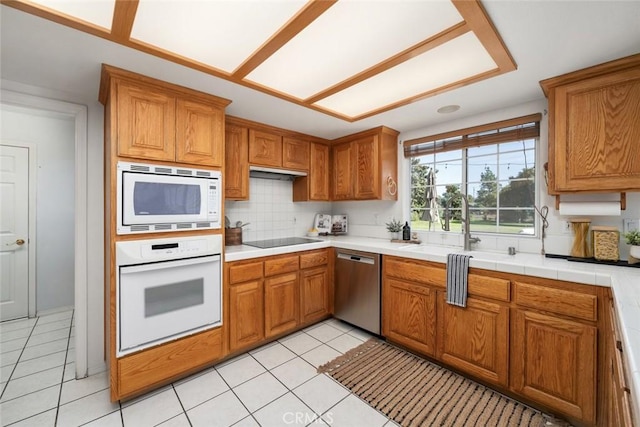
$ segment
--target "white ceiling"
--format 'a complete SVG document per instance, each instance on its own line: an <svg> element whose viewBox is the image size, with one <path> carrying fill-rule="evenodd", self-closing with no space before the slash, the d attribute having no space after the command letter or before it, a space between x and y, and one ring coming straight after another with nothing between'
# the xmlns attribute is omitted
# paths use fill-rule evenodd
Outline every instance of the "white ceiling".
<svg viewBox="0 0 640 427"><path fill-rule="evenodd" d="M73 97L91 102L97 98L101 62L233 100L227 110L228 114L321 137L333 138L384 124L403 132L543 98L538 81L560 74L640 52L640 1L488 1L482 3L518 67L517 70L453 90L351 123L266 94L19 11L3 5L0 9L0 45L1 75L3 79L71 93ZM302 57L298 46L289 43L246 77L251 80L268 82L272 86L298 92L302 97L324 86L321 62L293 60ZM370 98L385 103L407 90L407 84L389 83L394 81L390 70L377 76L384 84L385 90L371 91L368 80L317 102L330 109L338 105L356 115L368 108ZM163 21L147 22L135 22L132 35L161 38L167 43L185 34L166 27L168 31L157 31ZM268 68L290 63L298 72L309 76L305 84L291 88L300 82L281 80ZM272 10L273 22L267 22L262 30L266 34L282 25L282 17L305 2L283 1L281 10ZM226 58L232 69L255 48L255 40L239 41ZM491 66L481 54L469 53L458 57L464 67L478 66L480 71ZM422 37L423 28L416 24L415 20L401 32L395 31L407 43ZM361 53L365 62L374 60L384 46L381 40L372 39L368 52ZM436 114L438 107L457 103L462 107L458 112L447 115ZM86 8L80 12L101 26L106 24L99 13ZM420 57L402 64L413 69L413 76L419 76ZM450 71L441 66L434 70L434 75L444 79ZM467 33L467 40L456 40L468 47L476 42L472 33ZM336 41L331 44L318 44L318 49L334 46L337 53ZM425 19L425 25L436 28L438 24ZM435 49L428 54L437 58L440 53ZM75 9L82 9L81 2L75 2ZM346 76L353 73L349 70L341 70ZM146 1L139 6L149 7Z"/></svg>

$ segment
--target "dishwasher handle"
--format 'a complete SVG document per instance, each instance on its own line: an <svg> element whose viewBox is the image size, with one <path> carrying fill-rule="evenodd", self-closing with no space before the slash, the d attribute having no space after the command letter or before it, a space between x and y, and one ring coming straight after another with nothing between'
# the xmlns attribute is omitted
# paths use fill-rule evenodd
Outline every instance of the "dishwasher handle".
<svg viewBox="0 0 640 427"><path fill-rule="evenodd" d="M368 257L360 255L345 253L340 253L340 251L337 255L337 258L349 261L358 262L373 265L375 264L375 259L371 257Z"/></svg>

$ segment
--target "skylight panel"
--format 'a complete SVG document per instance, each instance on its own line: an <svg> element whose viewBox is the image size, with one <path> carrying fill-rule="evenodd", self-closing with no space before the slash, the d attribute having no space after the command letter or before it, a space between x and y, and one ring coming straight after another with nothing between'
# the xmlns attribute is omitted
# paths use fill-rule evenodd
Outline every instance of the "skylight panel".
<svg viewBox="0 0 640 427"><path fill-rule="evenodd" d="M46 7L56 11L103 28L107 30L111 29L115 4L115 0L85 0L81 1L75 0L33 0L32 2Z"/></svg>
<svg viewBox="0 0 640 427"><path fill-rule="evenodd" d="M131 34L132 38L230 73L257 49L294 15L306 2L297 0L277 1L268 0L260 1L236 1L222 0L208 1L186 0L182 1L168 0L141 0Z"/></svg>
<svg viewBox="0 0 640 427"><path fill-rule="evenodd" d="M467 33L453 40L360 83L319 101L315 105L352 117L356 117L406 99L477 75L497 68L497 65L473 33Z"/></svg>
<svg viewBox="0 0 640 427"><path fill-rule="evenodd" d="M462 17L449 1L339 1L246 77L249 80L301 99L305 99L366 69L462 21Z"/></svg>

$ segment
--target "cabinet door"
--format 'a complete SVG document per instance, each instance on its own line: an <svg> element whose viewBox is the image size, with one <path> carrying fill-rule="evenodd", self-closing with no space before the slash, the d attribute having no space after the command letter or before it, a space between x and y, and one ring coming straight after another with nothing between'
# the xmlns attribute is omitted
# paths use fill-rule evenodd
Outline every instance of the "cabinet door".
<svg viewBox="0 0 640 427"><path fill-rule="evenodd" d="M309 142L285 137L282 143L282 167L286 169L296 169L308 171L309 167Z"/></svg>
<svg viewBox="0 0 640 427"><path fill-rule="evenodd" d="M238 349L263 340L264 336L264 311L263 282L259 280L229 286L230 299L229 337L229 350L233 351Z"/></svg>
<svg viewBox="0 0 640 427"><path fill-rule="evenodd" d="M203 103L190 100L178 99L176 103L176 162L221 167L223 162L224 136L224 110Z"/></svg>
<svg viewBox="0 0 640 427"><path fill-rule="evenodd" d="M249 189L248 132L247 128L230 125L227 125L225 129L225 177L224 181L225 191L225 198L235 200L249 200Z"/></svg>
<svg viewBox="0 0 640 427"><path fill-rule="evenodd" d="M327 145L312 143L311 145L309 179L309 199L319 201L329 201L329 148Z"/></svg>
<svg viewBox="0 0 640 427"><path fill-rule="evenodd" d="M383 335L389 339L424 354L432 356L435 354L436 304L436 291L426 286L418 285L393 279L385 278L383 286Z"/></svg>
<svg viewBox="0 0 640 427"><path fill-rule="evenodd" d="M640 189L640 151L637 146L640 138L640 69L637 67L626 71L604 75L557 87L555 90L553 107L555 122L554 140L550 143L550 165L553 165L555 189L559 191L619 191Z"/></svg>
<svg viewBox="0 0 640 427"><path fill-rule="evenodd" d="M117 116L116 120L118 156L131 157L149 160L175 161L175 98L151 87L134 85L120 81L117 84Z"/></svg>
<svg viewBox="0 0 640 427"><path fill-rule="evenodd" d="M249 162L252 164L270 167L282 167L282 138L281 136L255 130L249 130Z"/></svg>
<svg viewBox="0 0 640 427"><path fill-rule="evenodd" d="M301 271L301 284L300 288L301 292L300 304L302 312L301 317L303 323L308 323L320 319L329 313L328 294L328 273L326 267L321 267Z"/></svg>
<svg viewBox="0 0 640 427"><path fill-rule="evenodd" d="M498 303L469 298L465 308L447 304L444 292L440 294L438 301L438 358L449 365L482 379L506 387L508 386L509 334L509 307Z"/></svg>
<svg viewBox="0 0 640 427"><path fill-rule="evenodd" d="M381 181L379 163L379 151L378 136L372 136L352 142L354 147L356 160L355 167L355 174L354 193L355 199L375 199L380 198L380 185Z"/></svg>
<svg viewBox="0 0 640 427"><path fill-rule="evenodd" d="M351 143L343 143L333 147L333 178L332 182L333 194L333 200L344 200L353 199L353 174L352 167L353 163L352 156L352 147Z"/></svg>
<svg viewBox="0 0 640 427"><path fill-rule="evenodd" d="M539 313L516 309L512 339L511 380L513 390L539 403L591 424L595 423L596 369L596 360L597 348L596 343L597 329L592 326Z"/></svg>
<svg viewBox="0 0 640 427"><path fill-rule="evenodd" d="M290 273L265 279L265 296L264 300L265 308L265 334L267 338L287 331L295 328L298 324L299 310L298 274L297 273Z"/></svg>

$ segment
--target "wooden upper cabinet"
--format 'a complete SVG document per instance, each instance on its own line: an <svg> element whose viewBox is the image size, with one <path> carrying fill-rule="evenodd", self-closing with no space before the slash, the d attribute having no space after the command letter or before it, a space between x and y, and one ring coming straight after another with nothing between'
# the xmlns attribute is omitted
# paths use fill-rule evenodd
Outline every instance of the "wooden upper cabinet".
<svg viewBox="0 0 640 427"><path fill-rule="evenodd" d="M309 142L292 138L284 137L282 143L282 167L286 169L298 169L307 171L309 168L309 163L310 151Z"/></svg>
<svg viewBox="0 0 640 427"><path fill-rule="evenodd" d="M282 168L282 136L256 130L250 129L249 132L249 161L251 164L269 167Z"/></svg>
<svg viewBox="0 0 640 427"><path fill-rule="evenodd" d="M333 147L332 176L332 200L346 200L353 199L353 165L352 154L353 148L351 143L343 143Z"/></svg>
<svg viewBox="0 0 640 427"><path fill-rule="evenodd" d="M177 99L176 104L176 162L221 167L223 163L224 133L224 109L191 100Z"/></svg>
<svg viewBox="0 0 640 427"><path fill-rule="evenodd" d="M554 194L569 192L640 191L640 54L621 59L542 81L541 85L549 99L550 118L549 123L549 193Z"/></svg>
<svg viewBox="0 0 640 427"><path fill-rule="evenodd" d="M310 155L308 176L295 179L293 187L293 201L330 201L329 186L329 146L318 143L310 143Z"/></svg>
<svg viewBox="0 0 640 427"><path fill-rule="evenodd" d="M175 97L149 86L131 83L126 81L118 81L116 93L117 156L140 158L154 160L174 161L175 156Z"/></svg>
<svg viewBox="0 0 640 427"><path fill-rule="evenodd" d="M109 140L114 141L116 148L109 153L110 156L127 157L145 160L154 160L206 166L223 167L225 108L231 101L103 64L102 71L99 100L108 110L107 132Z"/></svg>
<svg viewBox="0 0 640 427"><path fill-rule="evenodd" d="M381 127L344 137L334 141L336 143L332 148L333 161L332 188L333 200L397 200L397 140L398 132L385 127Z"/></svg>
<svg viewBox="0 0 640 427"><path fill-rule="evenodd" d="M248 148L248 129L244 127L232 125L226 125L225 130L225 170L224 174L225 198L232 200L249 200L249 171Z"/></svg>
<svg viewBox="0 0 640 427"><path fill-rule="evenodd" d="M354 195L355 199L376 199L380 193L380 187L379 170L380 166L379 161L379 146L377 134L353 142L355 154Z"/></svg>

